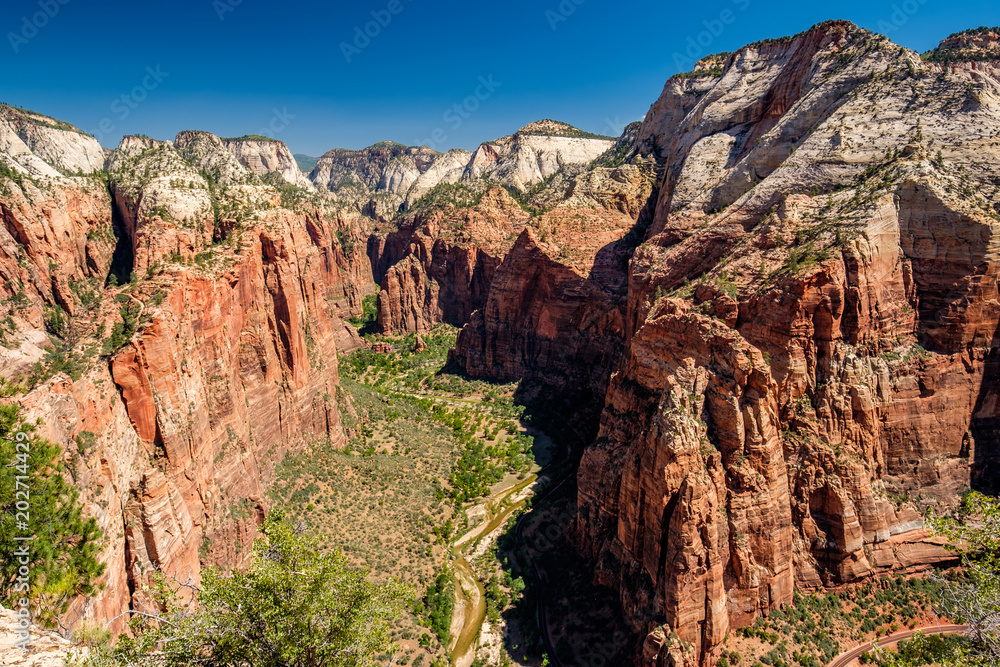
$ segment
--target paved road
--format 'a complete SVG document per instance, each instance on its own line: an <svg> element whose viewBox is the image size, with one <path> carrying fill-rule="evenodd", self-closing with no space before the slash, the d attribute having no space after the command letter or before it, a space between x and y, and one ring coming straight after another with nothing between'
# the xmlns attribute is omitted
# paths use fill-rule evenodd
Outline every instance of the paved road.
<svg viewBox="0 0 1000 667"><path fill-rule="evenodd" d="M931 626L900 632L862 645L836 658L828 667L845 667L864 653L871 650L876 644L882 648L894 645L899 642L911 638L917 631L926 635L950 634L963 633L969 628L964 625L944 625L940 626Z"/></svg>

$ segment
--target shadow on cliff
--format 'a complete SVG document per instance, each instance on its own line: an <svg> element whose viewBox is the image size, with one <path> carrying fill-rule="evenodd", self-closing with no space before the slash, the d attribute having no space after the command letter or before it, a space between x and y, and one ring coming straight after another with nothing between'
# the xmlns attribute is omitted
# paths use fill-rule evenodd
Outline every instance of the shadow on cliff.
<svg viewBox="0 0 1000 667"><path fill-rule="evenodd" d="M547 658L550 665L604 665L627 664L640 637L628 629L617 610L620 603L613 591L594 584L592 564L580 555L574 545L573 527L577 509L575 472L584 444L573 428L558 416L540 411L525 412L532 424L545 431L564 454L542 473L541 488L529 504L530 512L526 512L501 535L497 542L498 557L503 565L504 579L515 592L523 587L523 592L503 614L507 627L514 629L504 637L506 652L515 657ZM496 600L505 603L500 588L490 585L486 587L488 603L494 615Z"/></svg>
<svg viewBox="0 0 1000 667"><path fill-rule="evenodd" d="M113 189L109 188L112 205L112 224L116 241L109 272L105 281L105 285L112 284L112 279L116 280L115 284L124 285L130 281L134 267L134 258L133 243L124 218L119 200L115 196Z"/></svg>
<svg viewBox="0 0 1000 667"><path fill-rule="evenodd" d="M993 495L1000 494L1000 352L995 343L985 358L982 382L970 426L970 430L974 443L974 453L972 459L971 484L973 489Z"/></svg>

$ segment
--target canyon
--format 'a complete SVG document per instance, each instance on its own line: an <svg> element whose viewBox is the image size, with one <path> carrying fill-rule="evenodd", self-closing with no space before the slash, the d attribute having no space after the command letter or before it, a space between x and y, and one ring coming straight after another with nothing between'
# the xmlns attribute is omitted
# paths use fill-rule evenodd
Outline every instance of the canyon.
<svg viewBox="0 0 1000 667"><path fill-rule="evenodd" d="M955 562L924 524L926 513L950 508L969 487L997 491L1000 324L1000 37L994 29L957 33L923 56L847 22L835 21L707 59L669 80L645 117L612 139L541 120L473 151L437 151L385 142L360 151L330 150L306 177L284 144L264 137L223 138L204 132L181 132L172 142L128 136L111 152L66 122L0 105L0 356L6 393L62 449L83 502L104 533L102 591L74 603L63 623L112 622L111 631L125 632L124 610L149 608L153 571L197 583L205 566L242 566L268 507L267 490L284 455L320 441L342 448L350 437L341 415L353 409L341 388L338 357L371 345L350 322L375 298L374 330L388 334L426 334L441 322L461 329L447 365L469 378L518 383L517 400L569 423L581 440L571 541L636 637L634 665L715 665L727 635L792 602L795 590L821 590Z"/></svg>

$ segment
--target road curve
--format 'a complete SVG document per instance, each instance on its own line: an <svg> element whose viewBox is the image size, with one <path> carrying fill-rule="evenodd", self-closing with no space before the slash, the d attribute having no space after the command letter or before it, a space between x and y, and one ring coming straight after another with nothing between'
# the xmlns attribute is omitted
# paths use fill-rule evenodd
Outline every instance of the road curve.
<svg viewBox="0 0 1000 667"><path fill-rule="evenodd" d="M829 667L845 667L865 653L873 649L876 645L883 647L894 645L899 642L910 638L918 632L927 635L951 634L964 633L969 627L965 625L942 625L940 626L930 626L901 632L861 645L837 657L830 663Z"/></svg>

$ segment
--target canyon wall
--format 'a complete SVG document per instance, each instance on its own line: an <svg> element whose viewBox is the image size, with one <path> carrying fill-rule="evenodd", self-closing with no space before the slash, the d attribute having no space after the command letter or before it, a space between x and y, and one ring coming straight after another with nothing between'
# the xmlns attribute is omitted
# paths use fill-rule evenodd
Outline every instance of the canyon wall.
<svg viewBox="0 0 1000 667"><path fill-rule="evenodd" d="M594 269L569 280L554 251L526 232L497 272L487 304L462 332L452 359L470 375L517 379L543 386L542 400L559 402L568 388L592 387L602 405L596 442L586 450L578 475L577 543L594 564L596 582L618 591L625 617L646 640L636 659L642 665L714 663L727 632L792 601L793 589L838 585L887 571L924 567L953 558L922 526L925 511L951 505L970 484L989 479L997 458L995 340L1000 314L996 277L1000 202L995 155L1000 144L1000 87L996 60L926 64L918 55L845 22L830 22L792 38L755 45L698 64L694 73L670 79L637 134L632 154L644 151L657 159L659 180L630 234L596 252ZM608 286L624 279L628 297L594 284L600 275Z"/></svg>
<svg viewBox="0 0 1000 667"><path fill-rule="evenodd" d="M4 279L4 303L13 331L5 331L3 376L13 378L40 365L31 389L17 398L31 418L42 419L41 434L64 447L66 459L87 510L96 517L104 534L102 594L76 603L63 622L116 620L110 630L123 631L129 619L120 613L151 604L143 590L156 568L180 581L197 580L204 563L230 567L243 563L268 506L266 491L272 470L288 450L318 440L344 442L338 406L337 355L363 344L342 318L360 313L361 297L372 289L371 268L360 244L366 235L359 220L315 208L293 211L281 206L278 192L247 174L231 174L232 188L211 184L167 143L127 137L109 161L108 186L99 178L27 177L4 181L0 202L4 223L0 233L0 274ZM226 150L221 142L210 135L177 142L183 147L197 143L209 152ZM199 158L232 169L232 162L219 152ZM61 306L68 324L53 332L52 315Z"/></svg>

